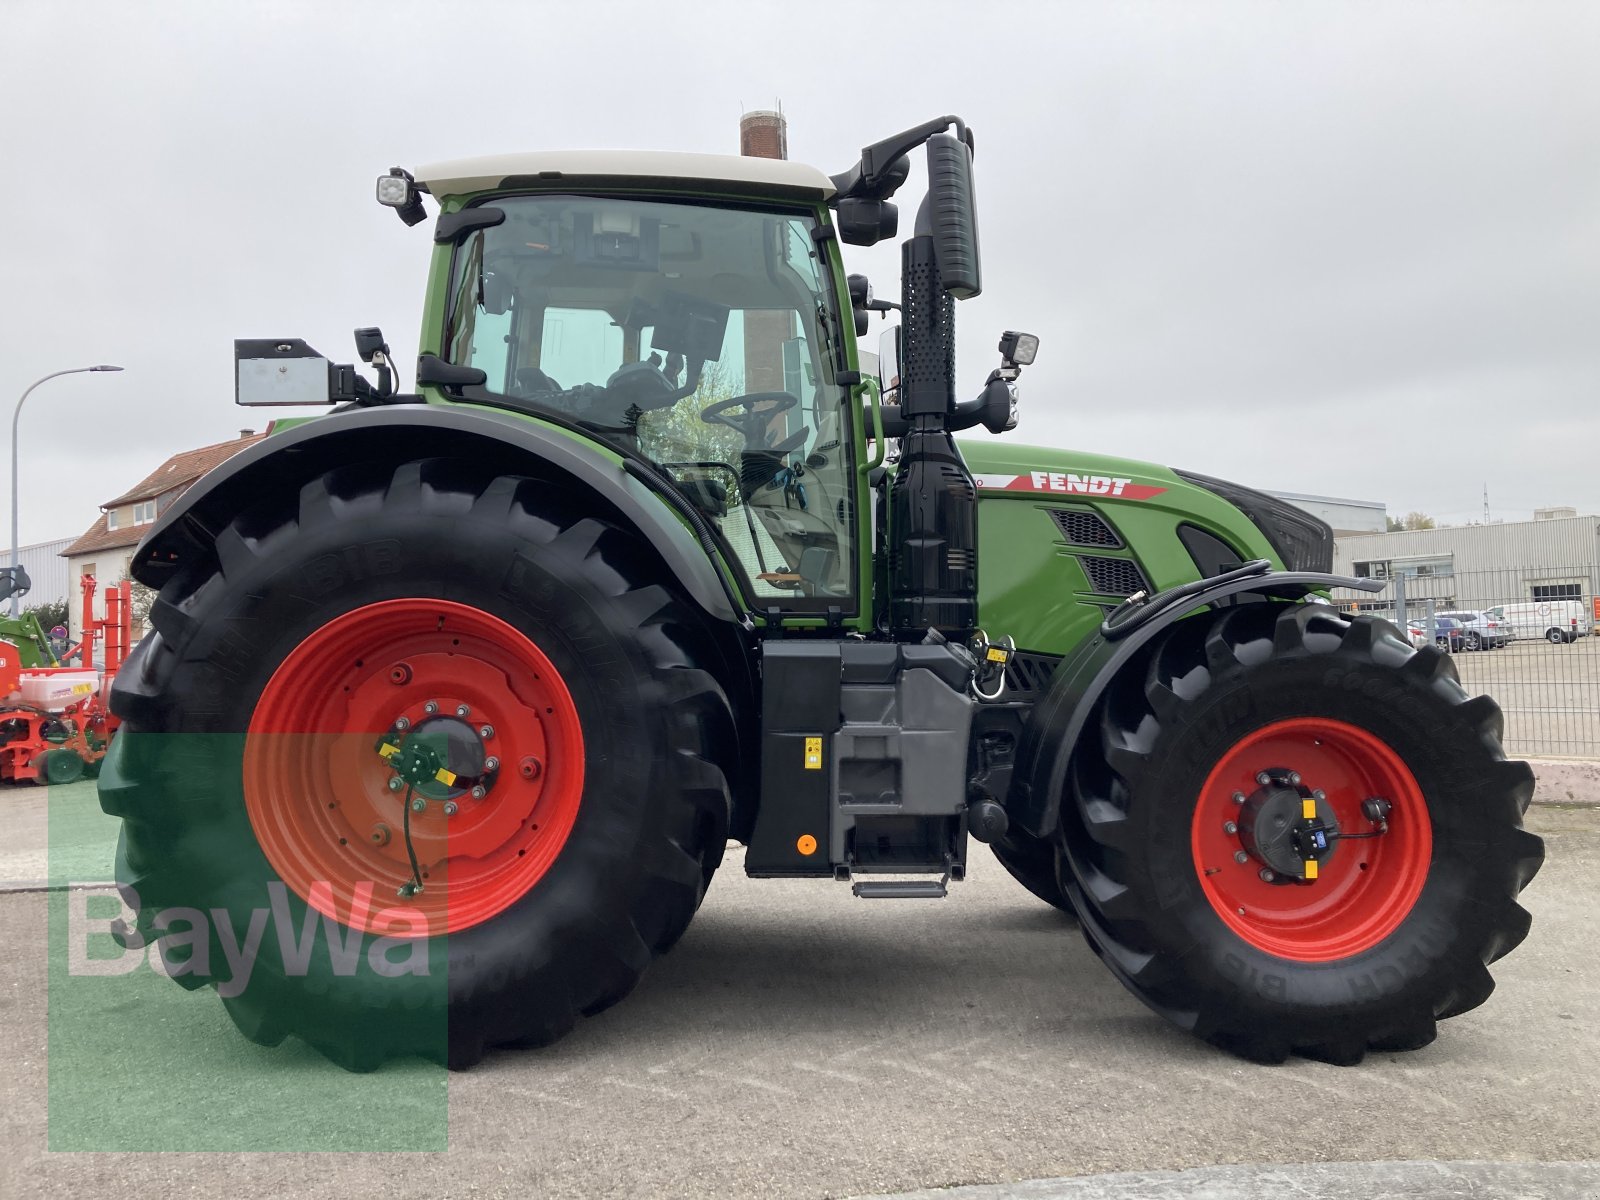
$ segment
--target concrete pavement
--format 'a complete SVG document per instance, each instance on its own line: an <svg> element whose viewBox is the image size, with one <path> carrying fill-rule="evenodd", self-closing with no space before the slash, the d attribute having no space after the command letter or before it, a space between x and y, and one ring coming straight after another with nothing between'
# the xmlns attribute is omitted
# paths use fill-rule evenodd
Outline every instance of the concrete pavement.
<svg viewBox="0 0 1600 1200"><path fill-rule="evenodd" d="M1029 897L979 848L969 877L946 901L862 902L840 884L745 880L732 854L690 933L629 998L547 1051L494 1054L478 1070L444 1079L403 1063L369 1076L348 1077L301 1049L256 1050L229 1029L215 997L162 984L108 1016L127 1051L107 1061L102 1099L109 1114L147 1103L153 1089L203 1122L224 1113L280 1122L302 1088L353 1085L351 1105L448 1086L447 1153L47 1154L44 894L0 895L0 1195L700 1196L848 1196L1124 1172L1180 1171L1219 1165L1404 1161L1572 1162L1600 1158L1600 979L1592 917L1600 908L1600 811L1537 807L1529 823L1548 839L1549 861L1526 897L1536 919L1530 941L1495 967L1501 988L1485 1007L1446 1023L1435 1045L1344 1069L1298 1060L1274 1069L1238 1062L1182 1035L1145 1011L1104 971L1069 921Z"/></svg>

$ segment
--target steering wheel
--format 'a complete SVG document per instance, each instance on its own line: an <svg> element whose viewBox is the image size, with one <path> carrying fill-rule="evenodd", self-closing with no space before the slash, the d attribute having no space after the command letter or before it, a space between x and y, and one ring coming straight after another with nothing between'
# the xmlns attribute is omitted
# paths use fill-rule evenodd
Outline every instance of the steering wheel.
<svg viewBox="0 0 1600 1200"><path fill-rule="evenodd" d="M707 423L726 425L748 436L752 429L768 421L777 414L795 407L800 398L784 390L743 394L713 403L701 411L701 419ZM742 407L747 411L740 417L730 416L731 410ZM768 408L758 413L753 407L758 404L770 404Z"/></svg>

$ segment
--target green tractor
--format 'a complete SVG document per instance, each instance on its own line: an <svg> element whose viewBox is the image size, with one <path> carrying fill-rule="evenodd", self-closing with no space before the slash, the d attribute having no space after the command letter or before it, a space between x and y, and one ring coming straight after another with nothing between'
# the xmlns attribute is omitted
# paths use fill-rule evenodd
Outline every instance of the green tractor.
<svg viewBox="0 0 1600 1200"><path fill-rule="evenodd" d="M1295 508L1235 484L1131 461L952 436L1015 425L1018 378L1039 340L1010 331L977 398L955 398L953 304L981 290L969 130L946 116L865 148L857 165L835 176L791 161L656 153L539 153L461 161L380 177L377 198L414 226L437 204L415 392L401 392L381 332L356 331L376 383L291 338L236 343L239 402L336 405L240 454L186 492L143 539L132 573L157 591L149 634L117 677L112 705L124 723L100 778L101 805L123 821L116 876L138 920L118 936L154 947L178 983L215 987L244 1035L269 1046L295 1034L351 1070L416 1053L466 1067L491 1047L543 1045L623 997L686 930L732 838L749 876L835 880L863 898L942 898L979 840L1037 897L1075 915L1091 947L1142 1002L1203 1040L1261 1062L1297 1053L1339 1063L1431 1042L1437 1021L1482 1004L1493 986L1487 967L1529 930L1517 896L1542 862L1542 843L1521 828L1534 777L1502 753L1499 709L1462 691L1448 656L1325 600L1330 589L1377 586L1331 575L1331 531ZM922 149L930 183L903 249L900 303L877 300L840 251L897 236L896 192ZM857 356L872 311L901 314L876 378Z"/></svg>

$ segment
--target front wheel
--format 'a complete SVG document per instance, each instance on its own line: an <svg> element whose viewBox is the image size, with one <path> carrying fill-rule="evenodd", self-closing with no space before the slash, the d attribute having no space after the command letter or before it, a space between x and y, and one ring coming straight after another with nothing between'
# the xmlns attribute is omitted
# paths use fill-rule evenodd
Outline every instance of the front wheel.
<svg viewBox="0 0 1600 1200"><path fill-rule="evenodd" d="M989 845L995 857L1011 876L1037 898L1069 915L1073 914L1071 902L1060 880L1056 849L1052 840L1036 838L1015 831Z"/></svg>
<svg viewBox="0 0 1600 1200"><path fill-rule="evenodd" d="M466 1066L495 1044L545 1044L621 997L686 928L725 844L729 799L722 761L734 737L728 701L711 672L707 639L636 536L580 512L544 481L517 477L484 478L471 463L431 461L351 466L265 501L218 533L214 554L184 566L152 607L154 629L117 676L111 704L124 721L99 780L102 808L124 821L116 874L144 938L159 940L185 986L214 985L242 1033L268 1046L293 1033L352 1070L415 1053ZM260 947L244 971L228 947Z"/></svg>
<svg viewBox="0 0 1600 1200"><path fill-rule="evenodd" d="M1152 1009L1211 1043L1258 1061L1280 1061L1293 1052L1340 1064L1358 1061L1368 1048L1413 1049L1434 1039L1436 1021L1477 1007L1494 987L1486 966L1522 941L1530 923L1516 896L1542 863L1542 842L1520 826L1534 784L1531 770L1501 753L1501 713L1488 697L1467 698L1448 658L1431 648L1413 650L1393 626L1369 617L1347 618L1326 605L1256 604L1182 621L1114 684L1101 707L1099 752L1078 753L1063 808L1064 876L1090 943L1122 981Z"/></svg>

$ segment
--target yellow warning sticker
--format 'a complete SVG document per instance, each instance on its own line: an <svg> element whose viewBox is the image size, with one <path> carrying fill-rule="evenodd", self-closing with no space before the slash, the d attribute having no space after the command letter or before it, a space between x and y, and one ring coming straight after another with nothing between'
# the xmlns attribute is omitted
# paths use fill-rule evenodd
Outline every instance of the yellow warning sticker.
<svg viewBox="0 0 1600 1200"><path fill-rule="evenodd" d="M1310 798L1304 798L1302 804L1303 814L1303 818L1309 820L1314 820L1317 815L1316 803L1314 799Z"/></svg>
<svg viewBox="0 0 1600 1200"><path fill-rule="evenodd" d="M1318 862L1315 860L1307 860L1305 863L1305 878L1309 880L1314 880L1318 878Z"/></svg>
<svg viewBox="0 0 1600 1200"><path fill-rule="evenodd" d="M990 646L987 652L987 661L997 663L1004 663L1008 661L1009 655L1005 648L994 646Z"/></svg>
<svg viewBox="0 0 1600 1200"><path fill-rule="evenodd" d="M804 747L804 770L822 770L822 739L819 735L815 737L806 737Z"/></svg>
<svg viewBox="0 0 1600 1200"><path fill-rule="evenodd" d="M94 685L89 683L79 683L72 686L72 694L77 695L91 693L94 689Z"/></svg>

